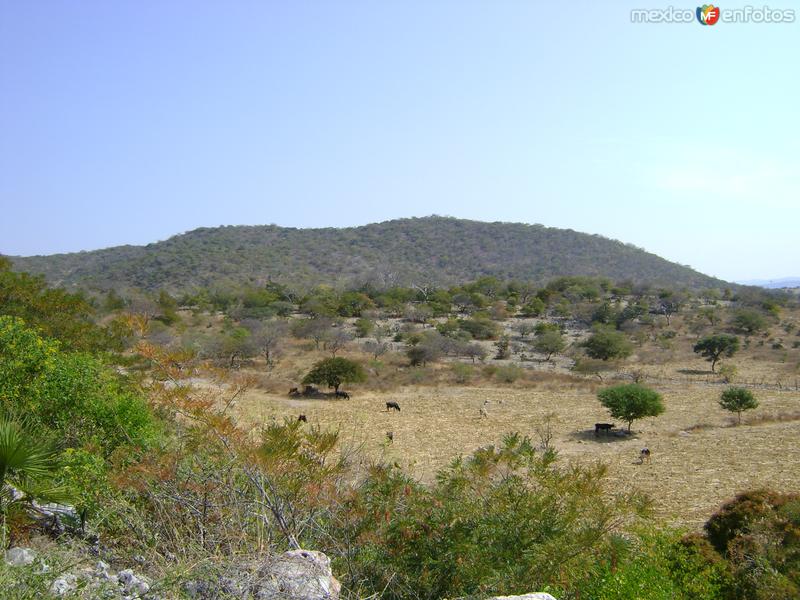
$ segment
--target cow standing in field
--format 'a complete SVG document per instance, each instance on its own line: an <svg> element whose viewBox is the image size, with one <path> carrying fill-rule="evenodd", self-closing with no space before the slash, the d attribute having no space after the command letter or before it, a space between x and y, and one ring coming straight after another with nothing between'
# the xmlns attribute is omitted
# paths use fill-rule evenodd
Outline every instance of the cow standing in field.
<svg viewBox="0 0 800 600"><path fill-rule="evenodd" d="M595 423L595 436L599 435L600 431L604 431L606 434L610 433L610 430L614 428L616 424L606 423Z"/></svg>
<svg viewBox="0 0 800 600"><path fill-rule="evenodd" d="M393 431L387 431L386 434L387 442L389 443L393 443L394 437Z"/></svg>
<svg viewBox="0 0 800 600"><path fill-rule="evenodd" d="M643 448L640 453L640 464L643 464L645 462L650 463L651 461L651 452L649 448Z"/></svg>
<svg viewBox="0 0 800 600"><path fill-rule="evenodd" d="M340 398L346 399L350 399L350 394L344 391L337 391L339 390L335 391L335 397Z"/></svg>
<svg viewBox="0 0 800 600"><path fill-rule="evenodd" d="M479 413L481 418L488 418L488 410L487 408L489 404L489 400L485 400L482 407L480 409Z"/></svg>
<svg viewBox="0 0 800 600"><path fill-rule="evenodd" d="M389 401L391 402L386 402L386 411L388 412L392 409L396 410L396 411L400 412L400 407L398 403L393 401Z"/></svg>
<svg viewBox="0 0 800 600"><path fill-rule="evenodd" d="M307 423L307 418L305 414L300 414L298 417L298 422L303 422Z"/></svg>

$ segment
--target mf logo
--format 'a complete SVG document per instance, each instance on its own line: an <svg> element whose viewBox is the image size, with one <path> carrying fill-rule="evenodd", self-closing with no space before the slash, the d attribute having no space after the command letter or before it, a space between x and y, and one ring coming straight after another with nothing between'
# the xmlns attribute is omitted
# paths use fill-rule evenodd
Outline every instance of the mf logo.
<svg viewBox="0 0 800 600"><path fill-rule="evenodd" d="M715 25L718 21L720 17L720 8L713 5L704 5L700 7L697 7L696 12L697 19L699 23L705 26L708 25Z"/></svg>

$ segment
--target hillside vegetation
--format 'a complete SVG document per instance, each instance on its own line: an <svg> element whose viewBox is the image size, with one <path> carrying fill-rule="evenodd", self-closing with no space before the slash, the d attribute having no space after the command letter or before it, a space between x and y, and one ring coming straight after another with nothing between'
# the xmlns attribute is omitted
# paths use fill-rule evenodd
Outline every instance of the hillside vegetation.
<svg viewBox="0 0 800 600"><path fill-rule="evenodd" d="M16 269L44 275L51 284L69 287L77 286L104 290L129 288L185 290L197 287L223 287L231 284L275 282L294 285L329 283L339 286L380 285L450 285L473 280L481 276L540 281L564 275L603 276L613 279L690 288L720 287L722 282L629 245L599 236L561 229L515 223L488 223L433 216L424 218L404 219L352 228L299 229L271 226L232 226L199 229L145 246L122 246L89 252L31 257L12 257Z"/></svg>

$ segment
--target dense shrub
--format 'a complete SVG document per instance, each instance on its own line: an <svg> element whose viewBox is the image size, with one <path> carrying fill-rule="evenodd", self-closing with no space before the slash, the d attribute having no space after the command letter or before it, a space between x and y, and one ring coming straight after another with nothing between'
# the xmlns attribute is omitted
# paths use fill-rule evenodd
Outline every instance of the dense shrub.
<svg viewBox="0 0 800 600"><path fill-rule="evenodd" d="M644 508L637 495L609 496L603 492L605 471L603 466L558 468L554 452L536 453L529 439L514 434L507 436L501 446L481 449L468 459L458 459L438 474L436 483L427 488L415 482L395 468L375 466L346 505L348 527L334 535L348 551L341 559L350 584L364 584L387 599L414 597L424 600L473 595L517 594L541 589L559 593L590 578L598 560L610 557L614 529Z"/></svg>
<svg viewBox="0 0 800 600"><path fill-rule="evenodd" d="M62 352L58 343L42 338L34 331L26 327L22 320L9 317L0 317L0 406L4 412L24 415L32 425L58 433L63 445L75 447L90 443L109 452L121 444L143 443L153 430L153 421L146 403L126 382L96 359L88 355Z"/></svg>

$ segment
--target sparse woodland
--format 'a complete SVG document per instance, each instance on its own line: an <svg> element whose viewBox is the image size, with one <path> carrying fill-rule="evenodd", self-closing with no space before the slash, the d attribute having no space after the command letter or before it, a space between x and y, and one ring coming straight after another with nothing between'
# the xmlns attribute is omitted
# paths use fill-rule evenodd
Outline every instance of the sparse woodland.
<svg viewBox="0 0 800 600"><path fill-rule="evenodd" d="M33 545L53 568L101 559L114 565L139 564L160 598L187 598L186 581L213 577L262 555L303 547L328 554L345 598L476 598L545 590L560 599L684 599L795 598L800 594L800 509L798 468L800 416L800 308L797 295L683 279L673 285L579 275L518 278L480 277L466 283L367 281L346 288L273 281L170 287L154 275L143 285L71 293L48 287L43 279L17 272L0 258L0 453L2 536L6 547ZM9 599L43 597L51 579L35 567L0 567L0 585ZM47 501L71 505L80 519L52 532L31 511ZM652 462L636 464L643 446L652 451ZM93 597L78 587L72 597ZM613 425L599 434L594 423Z"/></svg>

